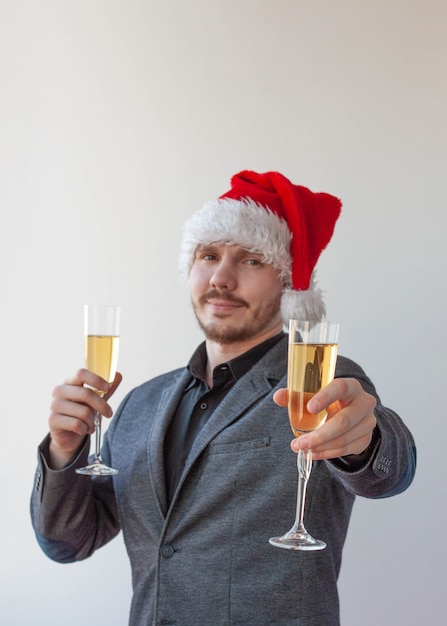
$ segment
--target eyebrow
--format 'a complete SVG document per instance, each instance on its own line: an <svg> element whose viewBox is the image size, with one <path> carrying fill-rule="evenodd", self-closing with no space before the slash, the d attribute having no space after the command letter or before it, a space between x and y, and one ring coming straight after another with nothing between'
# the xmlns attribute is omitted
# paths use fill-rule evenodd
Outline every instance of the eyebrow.
<svg viewBox="0 0 447 626"><path fill-rule="evenodd" d="M264 257L264 253L250 250L238 244L234 244L223 242L213 242L215 243L203 244L198 244L195 251L196 253L213 252L221 246L239 246L238 254L241 256L251 256L259 258L261 261Z"/></svg>

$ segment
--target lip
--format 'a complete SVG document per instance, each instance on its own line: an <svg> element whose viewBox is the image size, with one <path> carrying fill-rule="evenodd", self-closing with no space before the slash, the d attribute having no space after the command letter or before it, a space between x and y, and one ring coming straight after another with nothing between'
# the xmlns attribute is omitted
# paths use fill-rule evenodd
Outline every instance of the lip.
<svg viewBox="0 0 447 626"><path fill-rule="evenodd" d="M237 302L226 300L207 300L207 304L214 310L220 312L230 312L243 306L242 304Z"/></svg>

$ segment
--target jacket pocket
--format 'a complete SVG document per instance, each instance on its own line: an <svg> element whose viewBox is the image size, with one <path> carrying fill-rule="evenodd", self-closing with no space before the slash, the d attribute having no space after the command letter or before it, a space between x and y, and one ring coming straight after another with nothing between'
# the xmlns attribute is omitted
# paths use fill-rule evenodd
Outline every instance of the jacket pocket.
<svg viewBox="0 0 447 626"><path fill-rule="evenodd" d="M223 443L213 443L209 445L208 452L210 454L225 454L245 452L247 451L267 448L270 444L270 436L263 437L249 440Z"/></svg>

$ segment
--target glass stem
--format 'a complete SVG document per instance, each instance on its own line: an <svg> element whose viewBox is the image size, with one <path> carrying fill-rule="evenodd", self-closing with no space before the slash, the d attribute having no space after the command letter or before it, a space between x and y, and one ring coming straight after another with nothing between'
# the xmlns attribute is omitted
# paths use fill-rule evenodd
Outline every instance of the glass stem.
<svg viewBox="0 0 447 626"><path fill-rule="evenodd" d="M102 417L100 413L96 412L94 419L95 433L95 456L94 463L101 463L100 449L101 447L101 429Z"/></svg>
<svg viewBox="0 0 447 626"><path fill-rule="evenodd" d="M297 493L296 514L295 528L299 531L305 531L304 520L305 500L308 480L312 469L312 454L311 450L300 450L297 455L298 483Z"/></svg>

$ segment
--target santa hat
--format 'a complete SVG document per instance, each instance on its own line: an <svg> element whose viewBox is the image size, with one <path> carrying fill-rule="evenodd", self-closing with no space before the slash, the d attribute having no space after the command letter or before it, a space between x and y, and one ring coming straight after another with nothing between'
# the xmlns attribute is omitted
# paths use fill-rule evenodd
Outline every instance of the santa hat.
<svg viewBox="0 0 447 626"><path fill-rule="evenodd" d="M342 205L339 199L326 193L314 193L305 187L292 184L286 177L277 172L258 173L246 170L234 175L231 180L231 189L216 200L208 202L187 221L184 227L179 262L179 269L185 281L189 275L197 246L215 243L238 244L252 252L262 254L264 262L270 263L278 270L285 287L281 299L281 314L286 325L290 318L320 321L326 314L321 290L316 288L314 270L320 255L331 239Z"/></svg>

